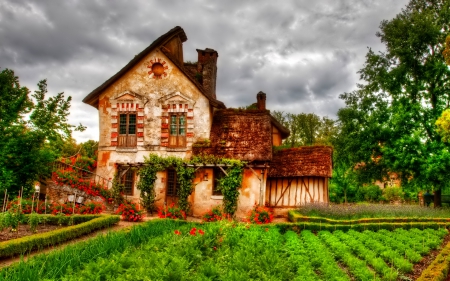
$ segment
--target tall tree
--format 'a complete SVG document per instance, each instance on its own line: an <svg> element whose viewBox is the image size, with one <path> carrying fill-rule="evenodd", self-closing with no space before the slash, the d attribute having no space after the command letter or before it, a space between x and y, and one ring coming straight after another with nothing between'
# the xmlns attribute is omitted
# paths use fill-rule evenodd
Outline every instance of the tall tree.
<svg viewBox="0 0 450 281"><path fill-rule="evenodd" d="M321 118L317 115L313 113L306 114L306 113L295 114L289 113L285 113L281 111L274 111L272 114L278 121L290 130L290 135L284 142L284 146L291 147L295 147L309 145L319 145L317 144L327 145L331 145L331 138L336 134L335 121L326 117Z"/></svg>
<svg viewBox="0 0 450 281"><path fill-rule="evenodd" d="M17 193L22 186L29 192L39 175L49 174L49 163L59 155L59 151L53 147L58 147L61 143L70 138L73 129L81 130L85 128L80 125L76 128L67 123L71 98L65 99L62 92L46 100L47 85L45 80L39 82L37 91L30 96L29 90L25 87L20 86L19 80L12 70L6 69L0 72L0 188L0 192L8 188L8 192Z"/></svg>
<svg viewBox="0 0 450 281"><path fill-rule="evenodd" d="M338 153L349 160L354 165L358 165L357 173L361 181L382 180L390 170L401 174L403 187L432 187L438 195L442 189L448 186L450 174L446 172L450 167L450 153L448 144L443 142L436 130L435 123L442 112L450 103L450 72L443 55L446 35L449 31L450 17L449 0L412 0L394 19L382 21L377 35L386 46L386 52L376 53L369 48L364 66L359 72L363 84L358 85L358 90L340 95L347 105L337 113L341 124L340 142L346 144L338 149ZM437 199L436 206L441 203Z"/></svg>

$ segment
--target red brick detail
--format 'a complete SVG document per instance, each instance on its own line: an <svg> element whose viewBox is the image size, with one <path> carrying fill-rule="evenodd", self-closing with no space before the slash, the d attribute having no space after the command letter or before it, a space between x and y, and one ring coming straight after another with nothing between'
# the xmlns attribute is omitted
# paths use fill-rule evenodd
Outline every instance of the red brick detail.
<svg viewBox="0 0 450 281"><path fill-rule="evenodd" d="M144 120L144 117L143 116L139 116L138 115L137 120Z"/></svg>
<svg viewBox="0 0 450 281"><path fill-rule="evenodd" d="M118 127L118 123L112 123L112 128L117 128Z"/></svg>
<svg viewBox="0 0 450 281"><path fill-rule="evenodd" d="M139 107L137 111L139 112L143 112L144 110L144 108L140 107Z"/></svg>
<svg viewBox="0 0 450 281"><path fill-rule="evenodd" d="M117 146L117 141L113 141L112 143L111 141L111 146Z"/></svg>
<svg viewBox="0 0 450 281"><path fill-rule="evenodd" d="M169 137L169 133L161 133L161 138L168 138Z"/></svg>
<svg viewBox="0 0 450 281"><path fill-rule="evenodd" d="M139 137L143 137L143 132L138 132L137 135Z"/></svg>
<svg viewBox="0 0 450 281"><path fill-rule="evenodd" d="M167 123L162 123L161 126L163 128L168 128L169 126L169 124Z"/></svg>
<svg viewBox="0 0 450 281"><path fill-rule="evenodd" d="M144 126L144 124L142 123L140 123L138 124L137 125L138 128L143 128Z"/></svg>
<svg viewBox="0 0 450 281"><path fill-rule="evenodd" d="M112 132L111 134L111 138L114 138L118 137L118 133L116 132Z"/></svg>
<svg viewBox="0 0 450 281"><path fill-rule="evenodd" d="M193 137L194 135L195 134L190 132L185 135L188 137Z"/></svg>
<svg viewBox="0 0 450 281"><path fill-rule="evenodd" d="M112 114L111 119L117 119L119 117L117 115L113 115Z"/></svg>
<svg viewBox="0 0 450 281"><path fill-rule="evenodd" d="M167 147L168 145L167 141L166 143L161 143L161 146Z"/></svg>
<svg viewBox="0 0 450 281"><path fill-rule="evenodd" d="M189 120L193 120L195 118L192 116L189 117L188 115L187 119Z"/></svg>
<svg viewBox="0 0 450 281"><path fill-rule="evenodd" d="M188 109L188 112L193 112L193 109Z"/></svg>

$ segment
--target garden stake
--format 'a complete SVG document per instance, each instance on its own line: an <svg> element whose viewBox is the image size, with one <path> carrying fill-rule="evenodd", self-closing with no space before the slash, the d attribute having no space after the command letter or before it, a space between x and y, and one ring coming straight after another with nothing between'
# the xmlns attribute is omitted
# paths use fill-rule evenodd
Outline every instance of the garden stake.
<svg viewBox="0 0 450 281"><path fill-rule="evenodd" d="M6 201L7 193L7 189L5 189L5 193L3 205L2 212L5 212L6 206Z"/></svg>

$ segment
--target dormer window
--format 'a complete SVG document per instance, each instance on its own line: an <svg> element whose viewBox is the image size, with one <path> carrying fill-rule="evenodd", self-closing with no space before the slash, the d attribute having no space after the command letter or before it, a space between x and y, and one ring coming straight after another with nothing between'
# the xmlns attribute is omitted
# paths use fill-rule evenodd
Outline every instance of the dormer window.
<svg viewBox="0 0 450 281"><path fill-rule="evenodd" d="M170 113L169 118L169 147L186 147L186 115L183 111L178 113Z"/></svg>

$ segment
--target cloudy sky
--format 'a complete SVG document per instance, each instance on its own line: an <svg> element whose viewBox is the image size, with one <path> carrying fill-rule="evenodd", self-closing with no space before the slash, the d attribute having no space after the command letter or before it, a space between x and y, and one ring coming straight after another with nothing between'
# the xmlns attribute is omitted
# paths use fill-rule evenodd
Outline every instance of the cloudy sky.
<svg viewBox="0 0 450 281"><path fill-rule="evenodd" d="M407 4L407 0L365 0L219 1L172 1L70 0L61 1L53 0L28 1L18 0L2 0L0 4L0 69L9 68L14 70L22 85L34 91L38 81L44 78L48 80L49 95L62 92L73 97L70 119L71 124L81 123L88 127L87 131L73 134L77 141L98 140L98 119L96 109L81 102L84 97L117 72L137 54L148 46L158 37L178 25L184 29L189 40L184 43L184 60L196 61L196 48L213 48L219 52L218 67L217 97L229 107L246 106L256 101L256 94L259 90L267 93L267 105L269 109L295 113L305 112L335 118L337 111L344 104L339 98L340 94L354 90L359 78L357 71L362 67L368 46L377 51L383 51L383 46L375 35L381 20L393 18Z"/></svg>

